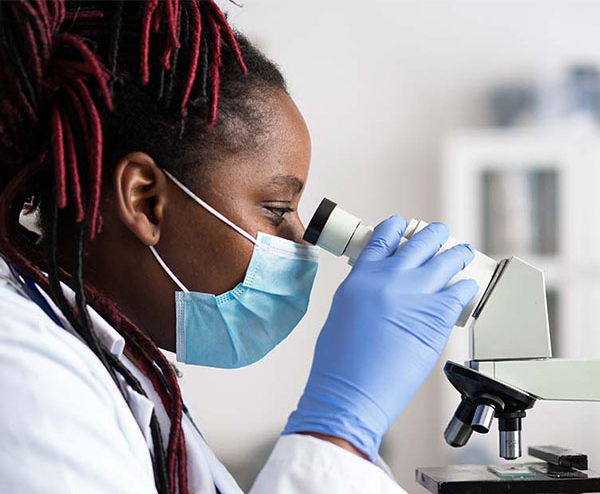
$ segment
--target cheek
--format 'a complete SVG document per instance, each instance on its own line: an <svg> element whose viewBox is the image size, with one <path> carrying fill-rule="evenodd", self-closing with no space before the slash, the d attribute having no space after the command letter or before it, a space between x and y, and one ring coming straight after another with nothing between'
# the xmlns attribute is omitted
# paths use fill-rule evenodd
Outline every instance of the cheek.
<svg viewBox="0 0 600 494"><path fill-rule="evenodd" d="M189 208L181 217L172 222L173 227L162 229L160 245L167 254L172 260L164 259L189 290L207 293L220 294L230 290L243 280L253 249L252 243L230 227L205 211Z"/></svg>

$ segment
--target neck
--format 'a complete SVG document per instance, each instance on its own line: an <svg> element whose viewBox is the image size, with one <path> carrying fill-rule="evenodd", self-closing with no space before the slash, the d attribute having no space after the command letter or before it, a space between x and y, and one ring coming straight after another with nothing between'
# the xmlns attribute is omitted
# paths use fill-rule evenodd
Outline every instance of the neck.
<svg viewBox="0 0 600 494"><path fill-rule="evenodd" d="M174 292L179 289L163 271L156 269L156 260L148 248L138 242L130 245L126 242L119 244L108 242L101 233L89 247L84 264L84 280L103 296L111 300L119 311L154 341L157 346L166 350L175 351L175 307ZM68 246L63 250L67 255L62 259L69 259Z"/></svg>

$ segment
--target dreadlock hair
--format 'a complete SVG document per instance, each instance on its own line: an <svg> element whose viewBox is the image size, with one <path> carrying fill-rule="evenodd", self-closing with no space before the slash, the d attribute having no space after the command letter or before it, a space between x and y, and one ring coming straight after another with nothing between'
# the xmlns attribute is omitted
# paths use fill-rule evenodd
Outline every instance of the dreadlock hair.
<svg viewBox="0 0 600 494"><path fill-rule="evenodd" d="M102 180L125 153L141 149L182 180L220 153L238 153L255 144L269 113L260 104L271 90L287 91L281 72L239 33L234 33L214 0L81 1L43 0L0 1L0 252L10 263L48 292L78 334L102 362L125 397L122 381L144 395L142 386L121 361L112 355L97 337L89 317L88 304L113 325L124 338L135 363L151 381L171 420L168 443L164 446L156 415L151 416L152 456L157 492L187 494L186 453L182 424L182 398L174 370L150 338L116 309L115 305L83 280L83 270L86 248L101 229ZM39 239L20 225L20 214L39 209L43 235ZM75 237L67 240L75 246L69 268L59 264L57 249L64 231ZM71 285L76 295L74 304L62 293L61 280Z"/></svg>

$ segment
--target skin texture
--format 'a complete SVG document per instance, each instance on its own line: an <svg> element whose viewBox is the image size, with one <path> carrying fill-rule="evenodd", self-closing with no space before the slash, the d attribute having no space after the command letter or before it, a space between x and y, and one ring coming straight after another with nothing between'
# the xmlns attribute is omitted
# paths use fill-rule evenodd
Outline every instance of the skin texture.
<svg viewBox="0 0 600 494"><path fill-rule="evenodd" d="M148 247L153 244L164 261L189 290L217 294L227 291L243 280L253 249L252 243L198 205L169 180L150 156L141 150L124 156L115 167L111 183L104 191L102 232L90 247L86 260L85 279L116 303L117 307L161 347L171 351L175 350L175 310L174 293L178 288L156 261ZM264 103L271 106L270 119L266 137L258 148L243 154L225 156L217 163L213 163L185 183L195 194L253 236L259 231L301 242L304 228L297 214L297 208L309 170L311 149L310 136L303 118L290 97L281 91L272 93ZM364 457L359 451L342 439L306 432Z"/></svg>

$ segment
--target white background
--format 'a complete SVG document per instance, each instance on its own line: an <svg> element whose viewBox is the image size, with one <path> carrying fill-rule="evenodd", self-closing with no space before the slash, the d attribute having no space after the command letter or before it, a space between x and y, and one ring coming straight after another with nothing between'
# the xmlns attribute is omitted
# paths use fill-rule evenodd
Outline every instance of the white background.
<svg viewBox="0 0 600 494"><path fill-rule="evenodd" d="M486 100L488 88L501 81L532 80L557 73L573 61L600 62L600 1L420 0L393 1L273 0L246 0L243 10L227 4L231 22L252 38L283 69L293 97L306 118L312 135L313 157L310 178L301 209L305 221L325 195L372 224L394 212L431 221L444 217L438 192L441 144L445 135L456 128L484 126L489 121ZM343 262L324 253L308 315L294 333L262 362L236 372L184 367L184 384L188 403L210 444L234 472L244 487L248 486L297 401L308 373L315 339L326 315L333 292L348 270ZM386 437L385 454L398 479L409 492L425 492L413 482L416 466L447 464L450 450L443 441L441 424L447 420L438 413L440 390L447 385L438 367ZM600 413L600 406L588 405L585 422L572 426L568 416L571 405L558 409L552 404L538 404L528 420L548 423L547 436L528 439L577 447L578 437L594 428ZM477 443L498 441L495 433L472 445L473 461L490 459L477 457Z"/></svg>

